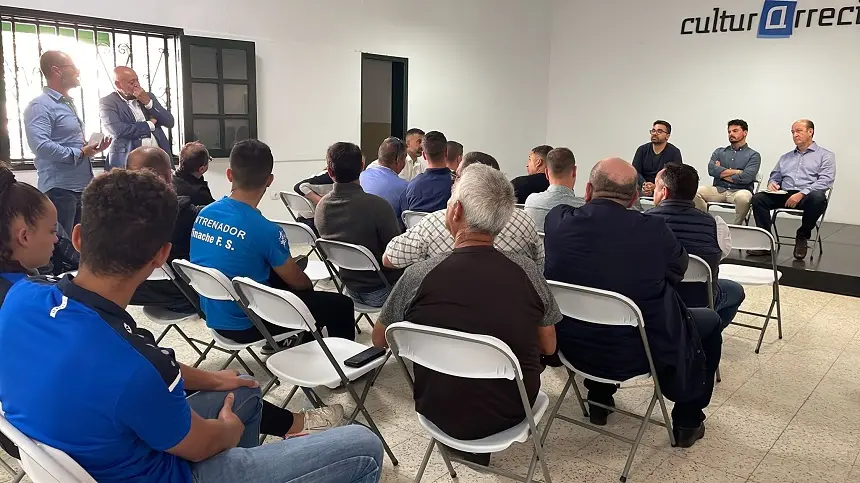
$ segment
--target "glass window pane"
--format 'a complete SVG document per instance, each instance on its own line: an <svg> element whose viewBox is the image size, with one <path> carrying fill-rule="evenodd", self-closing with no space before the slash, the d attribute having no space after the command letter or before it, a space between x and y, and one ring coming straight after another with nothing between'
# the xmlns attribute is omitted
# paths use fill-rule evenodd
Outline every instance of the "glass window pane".
<svg viewBox="0 0 860 483"><path fill-rule="evenodd" d="M219 149L222 147L220 131L220 121L215 119L194 119L193 126L195 139L202 143L210 149Z"/></svg>
<svg viewBox="0 0 860 483"><path fill-rule="evenodd" d="M190 53L191 75L194 78L218 78L217 57L217 48L190 45Z"/></svg>
<svg viewBox="0 0 860 483"><path fill-rule="evenodd" d="M230 49L222 49L222 77L225 79L233 79L246 80L248 79L246 51L244 50Z"/></svg>
<svg viewBox="0 0 860 483"><path fill-rule="evenodd" d="M226 84L223 86L224 92L224 114L248 114L248 85L236 85Z"/></svg>
<svg viewBox="0 0 860 483"><path fill-rule="evenodd" d="M229 119L224 121L225 123L225 149L230 150L236 142L250 138L249 125L248 120L241 119Z"/></svg>
<svg viewBox="0 0 860 483"><path fill-rule="evenodd" d="M218 89L218 84L202 83L192 83L192 112L195 114L219 114Z"/></svg>

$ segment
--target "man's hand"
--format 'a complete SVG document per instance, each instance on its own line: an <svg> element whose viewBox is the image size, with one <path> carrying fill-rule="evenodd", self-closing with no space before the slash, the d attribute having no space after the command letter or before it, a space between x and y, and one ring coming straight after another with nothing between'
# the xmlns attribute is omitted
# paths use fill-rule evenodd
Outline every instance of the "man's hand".
<svg viewBox="0 0 860 483"><path fill-rule="evenodd" d="M156 118L151 118L149 121L155 126L157 127L158 121Z"/></svg>
<svg viewBox="0 0 860 483"><path fill-rule="evenodd" d="M83 146L81 150L83 158L90 158L99 153L107 149L112 143L112 137L106 136L98 143L91 143Z"/></svg>
<svg viewBox="0 0 860 483"><path fill-rule="evenodd" d="M733 169L726 169L720 174L721 178L726 179L731 177L742 173L742 171L741 170Z"/></svg>
<svg viewBox="0 0 860 483"><path fill-rule="evenodd" d="M643 185L642 190L645 195L652 196L655 188L655 184L650 182L645 182Z"/></svg>
<svg viewBox="0 0 860 483"><path fill-rule="evenodd" d="M802 200L805 196L804 194L798 192L787 199L785 206L788 208L795 208Z"/></svg>
<svg viewBox="0 0 860 483"><path fill-rule="evenodd" d="M134 90L133 95L137 98L139 102L145 106L149 104L151 100L149 93L139 86L138 88Z"/></svg>
<svg viewBox="0 0 860 483"><path fill-rule="evenodd" d="M776 191L780 190L780 185L775 182L770 182L768 185L767 191Z"/></svg>
<svg viewBox="0 0 860 483"><path fill-rule="evenodd" d="M231 393L226 396L222 410L219 413L218 420L224 424L226 439L230 448L236 447L240 440L244 431L244 425L240 419L235 414L232 409L235 398L235 394Z"/></svg>
<svg viewBox="0 0 860 483"><path fill-rule="evenodd" d="M721 167L721 165L720 161L716 160L718 161L715 161L715 166L720 167Z"/></svg>
<svg viewBox="0 0 860 483"><path fill-rule="evenodd" d="M259 383L253 379L241 377L237 370L228 369L212 373L212 374L216 379L216 383L212 390L215 391L228 391L243 387L255 388L259 387Z"/></svg>

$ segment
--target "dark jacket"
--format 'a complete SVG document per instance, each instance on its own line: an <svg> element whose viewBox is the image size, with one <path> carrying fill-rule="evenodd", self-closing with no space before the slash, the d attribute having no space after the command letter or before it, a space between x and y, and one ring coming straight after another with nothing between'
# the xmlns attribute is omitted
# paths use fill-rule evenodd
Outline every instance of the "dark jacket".
<svg viewBox="0 0 860 483"><path fill-rule="evenodd" d="M546 253L545 274L547 279L617 292L630 298L641 310L649 343L662 389L672 400L674 395L685 395L685 399L704 388L705 363L700 340L690 314L675 290L683 278L688 262L688 255L661 218L626 209L621 205L609 200L596 199L579 208L561 204L550 211L545 220L545 236ZM605 326L566 318L556 326L559 350L579 368L596 376L622 380L648 371L647 360L638 330L630 327Z"/></svg>
<svg viewBox="0 0 860 483"><path fill-rule="evenodd" d="M147 139L154 135L159 147L169 154L173 152L167 136L162 128L173 129L175 122L173 115L161 105L157 97L151 93L152 108L148 109L141 105L141 109L147 121L151 119L156 119L155 131L150 131L149 124L145 121L137 121L127 101L114 91L100 100L99 107L101 123L108 134L113 137L113 141L106 154L107 159L105 165L106 170L113 168L126 168L128 153L141 146L141 139Z"/></svg>
<svg viewBox="0 0 860 483"><path fill-rule="evenodd" d="M719 289L716 285L722 253L718 240L716 222L713 217L697 209L693 201L675 200L663 200L660 205L647 211L646 214L660 217L664 220L687 253L701 258L710 266L715 292ZM679 285L678 292L689 307L708 307L707 293L706 288L699 284L688 284Z"/></svg>
<svg viewBox="0 0 860 483"><path fill-rule="evenodd" d="M205 206L215 201L212 195L207 182L202 176L198 178L192 174L179 169L174 172L173 185L177 196L185 196L190 198L190 202L194 205Z"/></svg>
<svg viewBox="0 0 860 483"><path fill-rule="evenodd" d="M529 195L546 191L549 187L549 181L545 173L535 173L537 174L517 177L512 180L512 184L514 188L516 199L518 204L524 204Z"/></svg>
<svg viewBox="0 0 860 483"><path fill-rule="evenodd" d="M652 143L647 143L640 146L635 153L632 164L639 174L639 182L640 186L645 182L655 183L656 174L664 168L666 164L683 164L682 157L680 150L671 143L667 143L667 145L659 155L655 154Z"/></svg>

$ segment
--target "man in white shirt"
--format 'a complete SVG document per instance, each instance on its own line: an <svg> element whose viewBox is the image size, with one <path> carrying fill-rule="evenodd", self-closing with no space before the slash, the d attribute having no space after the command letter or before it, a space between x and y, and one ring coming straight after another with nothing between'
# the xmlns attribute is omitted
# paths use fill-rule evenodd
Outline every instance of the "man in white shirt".
<svg viewBox="0 0 860 483"><path fill-rule="evenodd" d="M399 174L399 178L409 181L425 171L427 167L427 163L423 156L422 146L425 133L422 129L415 128L407 130L405 138L407 156L405 166ZM370 168L379 166L378 159L366 167Z"/></svg>
<svg viewBox="0 0 860 483"><path fill-rule="evenodd" d="M534 221L538 231L543 231L545 218L548 212L557 205L564 204L579 207L585 204L585 199L576 197L573 187L576 181L576 163L574 154L570 149L563 147L551 150L546 156L545 161L547 168L545 173L550 184L546 191L530 194L526 200L524 210Z"/></svg>
<svg viewBox="0 0 860 483"><path fill-rule="evenodd" d="M99 109L102 124L107 132L113 137L114 141L107 154L106 170L125 167L129 153L139 147L158 147L172 155L172 148L168 139L162 128L173 129L175 120L170 111L164 108L153 94L143 89L134 70L127 67L116 67L114 71L115 81L115 92L101 99Z"/></svg>

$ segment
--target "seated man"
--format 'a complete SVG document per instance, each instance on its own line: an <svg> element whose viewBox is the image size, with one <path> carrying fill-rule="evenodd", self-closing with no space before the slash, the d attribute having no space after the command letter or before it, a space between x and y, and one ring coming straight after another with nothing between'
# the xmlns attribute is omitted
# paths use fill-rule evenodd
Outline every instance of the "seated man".
<svg viewBox="0 0 860 483"><path fill-rule="evenodd" d="M177 202L170 187L150 173L115 170L92 181L83 194L83 217L71 236L82 257L78 277L66 277L58 284L19 281L10 291L0 311L0 349L6 358L0 368L0 401L8 421L29 437L65 452L98 482L158 481L162 482L293 481L322 473L330 476L327 481L354 482L378 481L383 450L376 435L358 426L338 428L305 437L258 446L260 432L267 424L270 409L289 417L290 413L263 401L257 382L229 370L210 373L181 364L170 349L156 347L150 335L138 329L135 320L124 309L137 286L168 258ZM336 421L316 416L330 428ZM186 399L186 390L198 392ZM59 411L57 394L63 395Z"/></svg>
<svg viewBox="0 0 860 483"><path fill-rule="evenodd" d="M191 314L196 312L195 306L199 306L199 297L181 278L177 278L176 283L170 280L146 280L137 288L129 305L152 306L163 306L172 311ZM176 259L189 259L191 235L196 218L202 208L192 204L189 196L178 196L176 223L174 227L168 263ZM169 155L158 147L139 147L128 154L127 169L131 171L149 170L169 185L173 180ZM177 283L184 287L181 290Z"/></svg>
<svg viewBox="0 0 860 483"><path fill-rule="evenodd" d="M232 184L231 194L204 208L196 220L191 240L191 262L203 266L217 269L230 279L241 275L280 289L290 290L304 302L314 317L318 328L327 327L329 336L353 340L355 336L352 301L348 297L335 293L314 291L311 281L291 256L286 235L280 227L263 216L257 206L274 179L272 172L274 162L270 148L258 140L245 140L236 144L231 152L227 178ZM206 316L207 325L229 339L241 343L260 341L263 336L234 301L221 301L201 298L201 307ZM288 329L265 322L271 335L285 333Z"/></svg>
<svg viewBox="0 0 860 483"><path fill-rule="evenodd" d="M379 146L377 164L366 169L360 174L359 181L362 189L367 193L383 198L391 205L398 220L399 226L403 226L401 219L403 195L409 183L398 176L406 164L406 146L401 139L394 137L389 137Z"/></svg>
<svg viewBox="0 0 860 483"><path fill-rule="evenodd" d="M662 217L681 245L689 254L700 257L709 265L712 275L714 291L714 306L722 321L723 329L731 323L745 298L743 286L731 280L718 279L720 261L731 253L731 237L728 227L721 217L714 217L695 208L693 200L699 180L696 170L688 165L673 165L665 167L657 176L654 200L656 206L645 213ZM709 307L704 284L684 283L677 286L677 291L688 307Z"/></svg>
<svg viewBox="0 0 860 483"><path fill-rule="evenodd" d="M650 134L650 142L642 145L636 151L632 164L638 174L638 184L643 196L653 196L656 175L667 164L683 164L682 157L680 150L667 140L671 138L672 126L666 121L659 120L654 122Z"/></svg>
<svg viewBox="0 0 860 483"><path fill-rule="evenodd" d="M175 191L178 196L185 196L189 198L192 205L205 206L215 201L212 195L207 182L204 178L204 174L208 171L209 164L212 159L204 145L196 140L185 144L180 151L179 160L179 167L175 172L172 182Z"/></svg>
<svg viewBox="0 0 860 483"><path fill-rule="evenodd" d="M574 189L576 178L576 167L574 154L567 148L555 148L546 155L546 176L551 184L545 192L530 194L525 203L525 211L533 220L538 231L543 231L545 217L549 210L560 204L565 204L577 207L585 203L583 199L575 196Z"/></svg>
<svg viewBox="0 0 860 483"><path fill-rule="evenodd" d="M580 208L560 205L549 212L546 222L546 279L616 292L630 298L640 309L661 388L665 396L675 402L672 415L677 446L689 447L704 435L704 409L709 404L720 359L721 345L720 317L709 309L687 309L675 291L687 268L688 256L662 218L630 210L638 195L638 174L631 165L619 158L602 160L593 168L586 189L587 204ZM601 325L565 318L557 327L559 351L578 368L597 377L621 380L650 372L640 333L637 328ZM585 380L590 400L612 407L616 386ZM594 425L605 425L609 411L592 405L589 418Z"/></svg>
<svg viewBox="0 0 860 483"><path fill-rule="evenodd" d="M404 138L406 155L408 155L405 159L404 167L399 173L399 177L407 182L411 181L418 175L422 173L426 170L427 166L426 160L422 157L422 145L425 134L423 130L416 128L411 128L405 134ZM369 164L367 168L373 168L379 166L379 159Z"/></svg>
<svg viewBox="0 0 860 483"><path fill-rule="evenodd" d="M549 187L549 182L546 176L546 158L548 154L553 148L547 145L542 145L534 148L530 151L526 167L527 169L527 175L514 178L512 182L515 192L516 200L518 204L524 204L531 194L543 192Z"/></svg>
<svg viewBox="0 0 860 483"><path fill-rule="evenodd" d="M449 140L447 143L446 162L447 166L452 173L456 173L462 160L464 151L461 143Z"/></svg>
<svg viewBox="0 0 860 483"><path fill-rule="evenodd" d="M834 153L817 145L813 140L815 124L806 118L792 124L792 135L796 148L790 152L783 155L769 177L767 191L757 193L752 199L753 214L758 227L770 231L772 223L771 210L784 207L803 210L801 225L796 232L796 241L793 256L798 260L804 260L808 251L808 242L817 221L823 214L827 205L826 190L834 186L836 171L836 166ZM752 250L749 255L770 256L770 250Z"/></svg>
<svg viewBox="0 0 860 483"><path fill-rule="evenodd" d="M753 195L754 185L760 168L761 160L760 154L747 145L748 125L744 120L729 120L728 127L729 146L715 150L708 165L708 174L714 177L713 186L703 186L699 188L695 201L697 208L707 213L707 202L715 202L730 203L735 205L735 215L734 224L743 225L749 212L751 199Z"/></svg>
<svg viewBox="0 0 860 483"><path fill-rule="evenodd" d="M416 176L409 184L404 194L402 205L403 210L419 211L428 213L444 209L450 196L453 182L452 174L447 165L446 157L447 149L447 140L442 132L432 131L426 134L423 141L423 154L428 166L424 172Z"/></svg>
<svg viewBox="0 0 860 483"><path fill-rule="evenodd" d="M382 267L382 254L389 241L400 234L399 224L390 205L382 198L364 192L358 180L363 168L363 156L359 147L351 143L339 142L329 147L326 155L329 175L335 180L334 189L322 199L316 208L315 223L322 238L359 245L368 248ZM340 269L340 278L346 288L346 293L357 302L380 308L387 298L391 288L402 272L398 270L383 269L390 286L386 286L377 273L369 271L354 271ZM381 167L373 169L388 169Z"/></svg>
<svg viewBox="0 0 860 483"><path fill-rule="evenodd" d="M418 324L495 337L508 344L522 367L524 383L529 399L533 403L540 388L540 354L553 354L556 345L554 325L561 319L561 314L545 280L532 260L520 255L500 252L493 247L494 239L506 225L515 210L513 188L501 172L477 163L462 171L447 209L448 228L455 245L453 251L410 266L396 286L380 314L373 332L373 344L378 347L386 347L385 329L390 324L406 320ZM448 376L414 364L414 397L416 410L452 437L467 440L483 438L519 424L525 419L522 400L516 383L510 379L478 380Z"/></svg>
<svg viewBox="0 0 860 483"><path fill-rule="evenodd" d="M417 224L401 235L392 239L386 247L383 262L387 268L405 268L413 264L440 254L450 253L455 247L446 227L446 210L441 210L427 215ZM507 224L495 238L495 245L500 251L516 253L531 259L541 268L544 262L544 246L530 217L521 210L514 210ZM459 168L460 174L467 167L475 163L487 165L499 171L498 162L490 155L479 152L471 152L466 154Z"/></svg>

